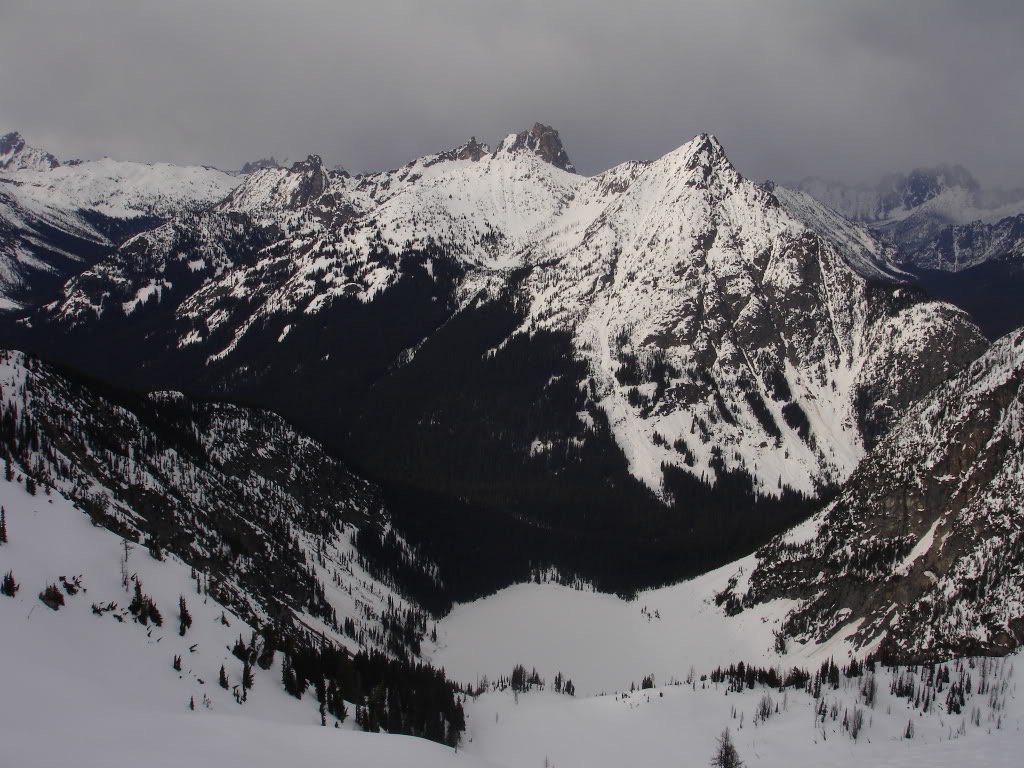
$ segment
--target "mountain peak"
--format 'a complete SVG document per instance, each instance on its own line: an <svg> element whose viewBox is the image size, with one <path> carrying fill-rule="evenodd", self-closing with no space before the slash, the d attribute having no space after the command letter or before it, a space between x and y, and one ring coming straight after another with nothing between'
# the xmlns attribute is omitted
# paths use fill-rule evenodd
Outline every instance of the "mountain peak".
<svg viewBox="0 0 1024 768"><path fill-rule="evenodd" d="M719 183L732 185L742 180L742 177L729 160L720 141L712 134L703 132L664 157L662 161L668 163L688 179L688 185L706 189Z"/></svg>
<svg viewBox="0 0 1024 768"><path fill-rule="evenodd" d="M268 158L264 158L254 161L247 162L240 168L240 173L245 174L249 174L261 169L272 168L279 168L280 165L276 159L272 156Z"/></svg>
<svg viewBox="0 0 1024 768"><path fill-rule="evenodd" d="M305 161L297 161L288 168L277 166L256 169L220 204L225 208L243 210L260 210L278 208L293 210L303 208L320 197L329 186L329 179L320 156L310 154Z"/></svg>
<svg viewBox="0 0 1024 768"><path fill-rule="evenodd" d="M15 131L0 137L0 171L33 170L48 170L60 166L60 162L51 154L42 150L29 146L21 134Z"/></svg>
<svg viewBox="0 0 1024 768"><path fill-rule="evenodd" d="M711 167L723 165L734 168L726 155L722 145L715 135L708 133L702 133L683 146L682 150L688 156L686 167L691 170L702 167Z"/></svg>
<svg viewBox="0 0 1024 768"><path fill-rule="evenodd" d="M521 152L530 152L553 166L574 174L576 170L563 146L558 131L551 127L537 122L532 129L508 136L500 143L495 151L495 156L503 152L514 154Z"/></svg>
<svg viewBox="0 0 1024 768"><path fill-rule="evenodd" d="M879 194L883 209L901 209L908 210L918 207L951 189L961 189L973 194L980 191L980 185L970 172L960 164L950 165L941 165L931 168L917 168L904 175L895 174L885 177L879 185Z"/></svg>
<svg viewBox="0 0 1024 768"><path fill-rule="evenodd" d="M318 155L310 154L305 161L297 161L291 166L290 170L294 172L314 172L322 169L322 158Z"/></svg>

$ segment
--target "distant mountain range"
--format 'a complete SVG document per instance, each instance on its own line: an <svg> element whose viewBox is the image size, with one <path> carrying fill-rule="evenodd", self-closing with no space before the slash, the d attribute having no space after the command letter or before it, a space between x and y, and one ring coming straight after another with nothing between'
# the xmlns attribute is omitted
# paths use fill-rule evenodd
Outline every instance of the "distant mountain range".
<svg viewBox="0 0 1024 768"><path fill-rule="evenodd" d="M856 186L811 177L787 186L807 193L853 221L864 223L898 247L895 262L906 267L960 271L991 259L1024 252L1024 189L1008 191L986 191L962 165L913 170L907 174L893 174L885 177L875 186Z"/></svg>
<svg viewBox="0 0 1024 768"><path fill-rule="evenodd" d="M182 168L166 164L129 163L109 159L61 164L51 154L28 146L18 133L0 137L0 312L18 312L50 300L64 281L112 254L118 245L132 235L151 228L176 215L207 206L224 197L238 182L238 178L209 168Z"/></svg>

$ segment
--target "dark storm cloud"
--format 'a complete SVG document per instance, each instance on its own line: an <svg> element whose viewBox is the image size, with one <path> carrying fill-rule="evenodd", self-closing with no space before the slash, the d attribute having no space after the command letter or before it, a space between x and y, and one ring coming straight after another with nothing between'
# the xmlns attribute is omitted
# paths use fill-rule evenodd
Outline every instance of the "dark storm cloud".
<svg viewBox="0 0 1024 768"><path fill-rule="evenodd" d="M34 143L65 157L102 155L233 167L265 155L296 158L312 151L356 171L389 167L476 136L492 143L539 120L559 128L572 158L585 174L628 159L657 157L704 130L718 134L738 168L750 177L789 179L811 174L856 180L925 163L962 162L991 185L1024 186L1024 157L1018 142L1024 122L1024 3L860 2L670 2L387 0L110 2L73 0L6 0L0 6L0 130L19 129Z"/></svg>

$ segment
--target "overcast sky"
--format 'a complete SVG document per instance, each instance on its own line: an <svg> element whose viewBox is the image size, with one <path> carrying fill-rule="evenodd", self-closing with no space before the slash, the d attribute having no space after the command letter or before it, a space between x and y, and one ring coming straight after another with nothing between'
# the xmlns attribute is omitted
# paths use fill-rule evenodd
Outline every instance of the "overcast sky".
<svg viewBox="0 0 1024 768"><path fill-rule="evenodd" d="M540 120L559 129L569 155L582 173L594 173L626 160L656 158L704 130L718 135L737 168L750 178L784 180L816 175L856 181L920 165L961 161L988 186L1024 186L1024 2L848 1L794 2L535 0L243 0L0 0L0 132L20 130L29 142L65 158L102 156L236 167L262 156L297 159L313 151L356 172L395 167L409 159L462 143L472 135L491 144Z"/></svg>

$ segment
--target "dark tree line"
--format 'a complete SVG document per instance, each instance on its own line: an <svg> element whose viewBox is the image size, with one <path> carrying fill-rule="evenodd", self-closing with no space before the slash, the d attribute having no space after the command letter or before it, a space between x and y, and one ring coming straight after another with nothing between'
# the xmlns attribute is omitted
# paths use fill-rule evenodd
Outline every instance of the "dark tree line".
<svg viewBox="0 0 1024 768"><path fill-rule="evenodd" d="M319 645L307 638L306 642L289 641L284 649L283 686L292 695L300 699L311 688L325 711L342 721L348 714L344 701L355 702L355 720L365 730L412 735L455 746L466 728L459 688L446 679L443 672L429 665L393 659L378 651L361 651L354 655L328 644Z"/></svg>

